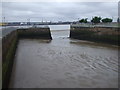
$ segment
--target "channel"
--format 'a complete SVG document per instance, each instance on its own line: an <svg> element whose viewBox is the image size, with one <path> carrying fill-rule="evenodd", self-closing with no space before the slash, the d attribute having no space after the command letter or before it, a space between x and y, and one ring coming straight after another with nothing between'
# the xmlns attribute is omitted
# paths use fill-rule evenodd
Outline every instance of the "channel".
<svg viewBox="0 0 120 90"><path fill-rule="evenodd" d="M10 83L9 87L12 88L117 88L118 86L118 47L113 45L103 44L86 41L81 40L71 39L69 37L70 30L69 29L69 25L67 26L61 25L56 27L54 26L50 26L52 36L53 40L35 39L20 39L15 57Z"/></svg>

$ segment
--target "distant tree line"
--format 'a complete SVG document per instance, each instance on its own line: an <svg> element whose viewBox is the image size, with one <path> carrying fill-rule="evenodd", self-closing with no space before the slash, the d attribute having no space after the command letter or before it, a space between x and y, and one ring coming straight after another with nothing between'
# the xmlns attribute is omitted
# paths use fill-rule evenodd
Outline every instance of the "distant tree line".
<svg viewBox="0 0 120 90"><path fill-rule="evenodd" d="M80 23L87 23L88 22L87 19L89 18L87 18L79 20Z"/></svg>
<svg viewBox="0 0 120 90"><path fill-rule="evenodd" d="M106 23L110 23L114 20L110 18L105 18L101 19L103 18L96 16L92 18L91 22L96 24L101 22ZM88 21L87 20L88 18L83 19L85 18L82 19L78 21L81 23L87 23Z"/></svg>

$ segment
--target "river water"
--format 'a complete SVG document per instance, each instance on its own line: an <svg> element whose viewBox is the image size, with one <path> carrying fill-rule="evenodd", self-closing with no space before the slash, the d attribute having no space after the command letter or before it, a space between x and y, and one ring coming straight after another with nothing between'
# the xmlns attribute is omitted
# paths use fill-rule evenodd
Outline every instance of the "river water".
<svg viewBox="0 0 120 90"><path fill-rule="evenodd" d="M117 88L118 86L118 47L105 44L102 44L85 41L72 39L69 38L69 26L57 26L57 29L54 29L52 25L51 30L53 40L46 40L26 39L21 39L19 42L14 64L13 69L11 80L9 87L12 88Z"/></svg>

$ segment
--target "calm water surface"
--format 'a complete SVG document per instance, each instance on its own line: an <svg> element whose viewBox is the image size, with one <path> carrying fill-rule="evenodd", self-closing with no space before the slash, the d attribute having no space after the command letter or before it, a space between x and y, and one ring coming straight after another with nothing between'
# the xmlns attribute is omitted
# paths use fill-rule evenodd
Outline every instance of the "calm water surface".
<svg viewBox="0 0 120 90"><path fill-rule="evenodd" d="M118 87L118 48L115 46L108 45L95 43L84 41L79 40L71 39L68 38L69 34L69 30L65 29L66 30L51 30L53 40L48 40L24 39L20 40L17 51L11 79L10 86L12 88L113 88Z"/></svg>

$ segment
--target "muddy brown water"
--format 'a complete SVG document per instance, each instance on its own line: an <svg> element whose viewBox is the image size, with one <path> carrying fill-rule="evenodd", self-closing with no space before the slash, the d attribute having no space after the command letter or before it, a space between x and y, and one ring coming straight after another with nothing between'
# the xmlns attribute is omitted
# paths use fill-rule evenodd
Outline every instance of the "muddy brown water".
<svg viewBox="0 0 120 90"><path fill-rule="evenodd" d="M109 45L105 44L101 44L85 41L72 39L68 38L69 34L69 30L61 30L57 31L52 31L52 34L53 40L46 40L26 39L20 39L16 55L11 79L9 87L12 88L117 88L118 86L118 47L116 46Z"/></svg>

